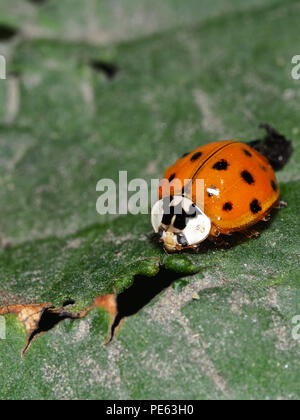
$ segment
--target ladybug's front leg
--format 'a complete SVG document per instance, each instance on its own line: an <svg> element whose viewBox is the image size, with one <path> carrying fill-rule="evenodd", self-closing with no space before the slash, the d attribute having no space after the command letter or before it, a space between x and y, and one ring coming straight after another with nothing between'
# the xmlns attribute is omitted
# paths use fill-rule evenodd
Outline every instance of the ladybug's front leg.
<svg viewBox="0 0 300 420"><path fill-rule="evenodd" d="M277 202L274 207L276 209L286 208L288 205L289 204L285 201L281 200Z"/></svg>
<svg viewBox="0 0 300 420"><path fill-rule="evenodd" d="M259 232L255 230L249 229L245 229L247 230L241 231L248 239L257 238L260 236L260 232Z"/></svg>
<svg viewBox="0 0 300 420"><path fill-rule="evenodd" d="M226 248L230 247L230 243L224 239L224 235L220 236L220 232L216 229L214 233L216 234L210 234L208 238L211 242L212 242L218 247L222 248Z"/></svg>

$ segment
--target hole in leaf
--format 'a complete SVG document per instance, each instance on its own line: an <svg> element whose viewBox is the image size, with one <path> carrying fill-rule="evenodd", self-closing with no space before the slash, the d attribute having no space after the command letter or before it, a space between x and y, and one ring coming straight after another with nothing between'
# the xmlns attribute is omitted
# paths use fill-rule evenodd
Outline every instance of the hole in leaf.
<svg viewBox="0 0 300 420"><path fill-rule="evenodd" d="M39 321L38 326L31 334L28 339L26 345L22 351L22 356L24 357L27 351L31 345L34 340L41 334L49 331L62 321L66 319L79 319L83 316L79 313L72 313L61 310L63 309L55 310L50 308L44 310Z"/></svg>
<svg viewBox="0 0 300 420"><path fill-rule="evenodd" d="M64 302L62 306L65 307L70 305L74 305L76 302L72 299L68 299L65 301Z"/></svg>
<svg viewBox="0 0 300 420"><path fill-rule="evenodd" d="M9 40L15 36L17 36L16 35L18 31L13 27L2 23L2 25L0 22L0 41L5 41Z"/></svg>
<svg viewBox="0 0 300 420"><path fill-rule="evenodd" d="M133 315L140 311L145 306L156 296L171 285L175 281L183 277L187 277L187 274L178 273L169 270L162 266L157 275L150 277L140 275L136 275L134 278L133 284L127 289L117 296L117 306L118 312L114 322L111 328L110 341L111 341L117 328L121 322L123 318Z"/></svg>
<svg viewBox="0 0 300 420"><path fill-rule="evenodd" d="M115 64L107 62L100 60L91 60L90 63L91 68L96 71L98 72L102 72L107 78L111 80L115 77L119 70L117 66Z"/></svg>
<svg viewBox="0 0 300 420"><path fill-rule="evenodd" d="M54 327L60 322L68 318L74 318L74 315L64 312L55 312L50 310L46 310L42 315L40 320L39 322L38 329L33 333L36 335L50 330Z"/></svg>

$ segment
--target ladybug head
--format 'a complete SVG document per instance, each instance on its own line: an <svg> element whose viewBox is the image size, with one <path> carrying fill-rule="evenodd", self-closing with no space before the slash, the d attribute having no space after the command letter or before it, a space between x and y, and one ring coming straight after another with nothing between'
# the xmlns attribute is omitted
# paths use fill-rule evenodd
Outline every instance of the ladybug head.
<svg viewBox="0 0 300 420"><path fill-rule="evenodd" d="M207 238L210 231L211 225L210 219L188 198L181 196L173 196L163 198L155 203L151 212L151 220L154 231L159 234L161 243L162 241L165 248L171 252L185 248L195 246Z"/></svg>

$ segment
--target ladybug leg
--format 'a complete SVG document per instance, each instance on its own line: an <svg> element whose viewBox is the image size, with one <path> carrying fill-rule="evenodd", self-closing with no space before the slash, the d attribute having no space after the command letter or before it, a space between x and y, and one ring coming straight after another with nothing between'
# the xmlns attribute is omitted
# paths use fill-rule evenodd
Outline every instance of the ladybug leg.
<svg viewBox="0 0 300 420"><path fill-rule="evenodd" d="M288 203L286 201L280 200L275 206L276 209L286 208L288 205Z"/></svg>
<svg viewBox="0 0 300 420"><path fill-rule="evenodd" d="M222 248L226 248L230 247L230 243L227 241L222 237L217 236L211 236L211 235L207 238L212 242L218 247Z"/></svg>
<svg viewBox="0 0 300 420"><path fill-rule="evenodd" d="M262 220L262 221L267 222L271 219L271 214L266 214L268 215L265 215L263 219Z"/></svg>
<svg viewBox="0 0 300 420"><path fill-rule="evenodd" d="M214 238L215 238L219 237L220 233L220 232L217 227L216 227L213 225L212 224L211 230L209 235L209 239L214 240Z"/></svg>
<svg viewBox="0 0 300 420"><path fill-rule="evenodd" d="M260 236L260 232L253 230L247 229L249 230L245 230L241 232L249 239L254 238L258 238Z"/></svg>
<svg viewBox="0 0 300 420"><path fill-rule="evenodd" d="M212 226L210 233L210 234L208 237L208 239L212 242L218 247L223 247L227 248L230 247L230 243L225 240L223 236L220 236L221 233L216 226Z"/></svg>

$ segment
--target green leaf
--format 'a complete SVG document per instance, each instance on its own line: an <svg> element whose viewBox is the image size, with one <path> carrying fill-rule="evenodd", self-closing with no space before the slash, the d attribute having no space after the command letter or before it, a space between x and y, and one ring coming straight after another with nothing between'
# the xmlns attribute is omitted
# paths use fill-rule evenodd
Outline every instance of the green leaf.
<svg viewBox="0 0 300 420"><path fill-rule="evenodd" d="M0 340L0 363L1 399L65 399L70 398L127 399L226 399L230 398L299 399L299 341L293 338L293 317L300 314L299 257L300 253L299 176L300 164L299 83L291 78L291 58L298 53L298 27L300 7L296 1L243 1L209 2L153 1L150 9L147 1L62 2L54 0L38 5L28 1L17 9L13 1L2 7L0 24L18 27L16 37L0 44L0 53L8 54L9 81L0 80L0 201L1 205L0 306L51 302L56 309L71 300L76 302L64 309L74 313L92 306L97 296L117 292L127 318L111 344L104 345L111 319L104 309L94 306L84 318L43 325L44 334L36 337L22 362L21 353L28 335L16 314L6 315L6 340ZM110 178L118 182L119 170L128 170L128 178L160 178L165 168L185 152L211 141L227 138L249 141L262 135L257 128L260 122L267 122L292 139L294 151L290 161L278 175L283 200L288 201L288 207L273 213L272 221L262 229L260 238L247 241L238 236L231 249L219 249L205 242L200 252L169 256L152 241L150 215L100 216L96 211L97 183L100 178ZM114 69L110 75L103 71L103 63ZM173 281L173 287L162 288Z"/></svg>

